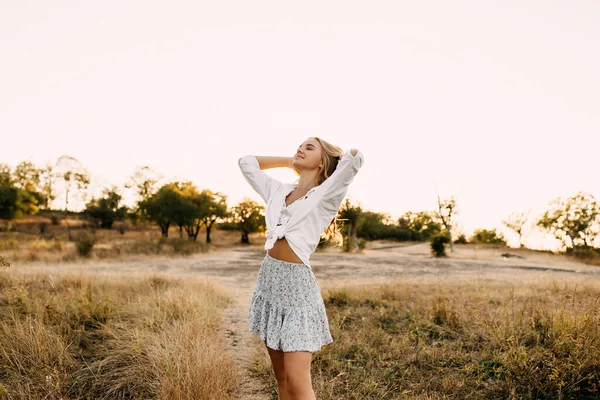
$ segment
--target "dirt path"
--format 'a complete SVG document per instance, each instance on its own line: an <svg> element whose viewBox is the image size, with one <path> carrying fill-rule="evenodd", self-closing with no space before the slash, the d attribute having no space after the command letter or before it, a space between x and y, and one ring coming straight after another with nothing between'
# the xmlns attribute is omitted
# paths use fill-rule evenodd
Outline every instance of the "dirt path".
<svg viewBox="0 0 600 400"><path fill-rule="evenodd" d="M221 329L229 345L229 353L237 363L237 374L240 382L239 395L238 399L243 400L270 400L271 398L267 393L267 388L260 382L251 376L249 372L253 357L259 352L264 351L258 338L253 333L249 332L247 320L248 309L253 291L247 289L234 291L231 287L229 294L233 294L234 302L223 312L223 324Z"/></svg>

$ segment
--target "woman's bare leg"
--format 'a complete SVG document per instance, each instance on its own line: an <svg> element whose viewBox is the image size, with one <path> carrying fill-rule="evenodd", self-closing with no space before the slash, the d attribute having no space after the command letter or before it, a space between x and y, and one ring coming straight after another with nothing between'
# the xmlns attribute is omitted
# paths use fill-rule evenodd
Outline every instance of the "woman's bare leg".
<svg viewBox="0 0 600 400"><path fill-rule="evenodd" d="M287 390L290 396L290 399L297 400L316 400L311 381L311 365L312 353L307 351L296 351L292 352L285 352L283 358L285 367L286 383Z"/></svg>
<svg viewBox="0 0 600 400"><path fill-rule="evenodd" d="M286 376L284 366L284 353L278 350L272 349L266 345L266 341L264 341L265 345L267 348L273 367L278 386L279 400L292 400L287 391L286 380Z"/></svg>

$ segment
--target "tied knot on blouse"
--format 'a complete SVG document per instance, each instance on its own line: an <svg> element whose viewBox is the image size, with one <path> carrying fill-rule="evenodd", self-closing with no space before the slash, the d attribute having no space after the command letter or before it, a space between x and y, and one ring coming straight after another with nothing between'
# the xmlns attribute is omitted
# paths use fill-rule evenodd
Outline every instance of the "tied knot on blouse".
<svg viewBox="0 0 600 400"><path fill-rule="evenodd" d="M272 248L277 240L285 237L285 228L288 222L292 215L291 211L300 201L309 197L311 193L316 189L313 187L303 196L297 199L288 206L285 203L285 198L288 196L284 196L284 197L278 222L274 229L267 229L266 236L266 242L264 248L268 250Z"/></svg>

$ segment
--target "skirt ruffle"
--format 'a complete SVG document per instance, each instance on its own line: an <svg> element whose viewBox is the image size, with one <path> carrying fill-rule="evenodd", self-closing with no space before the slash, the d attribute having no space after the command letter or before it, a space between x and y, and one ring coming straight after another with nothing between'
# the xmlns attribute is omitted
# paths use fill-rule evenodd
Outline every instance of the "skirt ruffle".
<svg viewBox="0 0 600 400"><path fill-rule="evenodd" d="M258 334L268 347L285 352L296 351L308 351L312 352L320 350L322 346L333 342L329 327L325 306L320 293L320 288L312 271L305 264L289 263L275 259L267 255L260 269L256 287L252 297L249 313L249 331Z"/></svg>

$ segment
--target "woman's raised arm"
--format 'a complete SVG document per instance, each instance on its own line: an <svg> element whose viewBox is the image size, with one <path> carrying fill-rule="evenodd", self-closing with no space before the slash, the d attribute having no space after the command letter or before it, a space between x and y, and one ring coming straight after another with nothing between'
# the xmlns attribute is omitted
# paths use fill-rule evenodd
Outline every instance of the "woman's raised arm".
<svg viewBox="0 0 600 400"><path fill-rule="evenodd" d="M238 159L238 164L243 175L246 180L250 185L263 199L267 203L282 185L282 182L272 177L263 171L263 169L282 167L292 167L293 158L289 157L259 156L246 155Z"/></svg>
<svg viewBox="0 0 600 400"><path fill-rule="evenodd" d="M360 150L353 148L344 153L331 176L318 186L322 196L322 200L332 209L338 209L346 194L350 184L364 163L364 156Z"/></svg>
<svg viewBox="0 0 600 400"><path fill-rule="evenodd" d="M293 157L266 156L255 156L260 166L261 170L272 168L285 167L293 168Z"/></svg>

